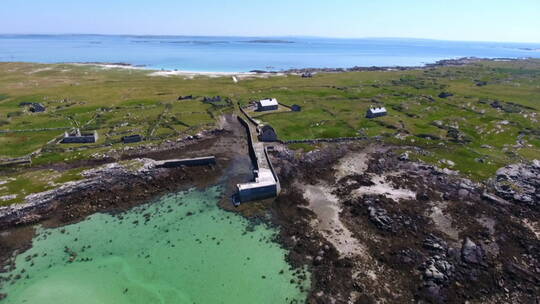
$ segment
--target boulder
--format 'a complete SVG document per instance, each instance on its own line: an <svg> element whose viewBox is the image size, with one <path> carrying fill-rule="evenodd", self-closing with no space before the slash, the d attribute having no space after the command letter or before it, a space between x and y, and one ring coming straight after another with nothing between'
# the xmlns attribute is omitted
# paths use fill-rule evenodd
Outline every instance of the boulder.
<svg viewBox="0 0 540 304"><path fill-rule="evenodd" d="M409 159L409 152L405 152L403 153L399 156L399 160L404 161L408 161Z"/></svg>
<svg viewBox="0 0 540 304"><path fill-rule="evenodd" d="M478 245L475 243L469 238L465 238L462 245L461 252L461 258L465 263L476 264L482 264L483 262L485 253L481 245Z"/></svg>
<svg viewBox="0 0 540 304"><path fill-rule="evenodd" d="M433 252L446 252L446 251L448 247L445 241L431 234L424 240L423 245L423 247Z"/></svg>
<svg viewBox="0 0 540 304"><path fill-rule="evenodd" d="M393 221L391 217L389 216L388 215L386 210L372 206L369 206L368 209L369 214L369 218L379 229L386 230L391 230Z"/></svg>
<svg viewBox="0 0 540 304"><path fill-rule="evenodd" d="M444 256L436 255L431 257L424 263L422 267L424 270L423 275L425 281L430 281L439 284L449 281L447 280L453 275L454 271L454 267Z"/></svg>

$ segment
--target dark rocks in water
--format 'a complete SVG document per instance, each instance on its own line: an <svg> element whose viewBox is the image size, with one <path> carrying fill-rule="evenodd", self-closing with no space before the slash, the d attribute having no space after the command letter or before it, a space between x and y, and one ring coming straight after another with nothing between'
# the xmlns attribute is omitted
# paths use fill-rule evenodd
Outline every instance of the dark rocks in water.
<svg viewBox="0 0 540 304"><path fill-rule="evenodd" d="M478 245L475 243L469 238L465 238L461 250L461 258L465 263L476 264L482 264L484 260L485 254L485 253L481 245Z"/></svg>
<svg viewBox="0 0 540 304"><path fill-rule="evenodd" d="M447 98L452 96L455 95L449 92L442 92L437 96L440 98Z"/></svg>
<svg viewBox="0 0 540 304"><path fill-rule="evenodd" d="M513 164L499 169L496 174L496 177L493 183L494 188L497 195L505 199L516 202L530 205L537 206L540 201L540 160L535 160L530 163Z"/></svg>

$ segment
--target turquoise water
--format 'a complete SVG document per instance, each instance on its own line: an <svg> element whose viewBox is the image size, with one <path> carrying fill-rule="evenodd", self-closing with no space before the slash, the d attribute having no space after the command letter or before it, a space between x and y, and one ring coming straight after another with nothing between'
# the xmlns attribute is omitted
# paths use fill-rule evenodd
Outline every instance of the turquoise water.
<svg viewBox="0 0 540 304"><path fill-rule="evenodd" d="M114 36L92 35L0 35L0 61L18 61L47 63L70 62L121 62L145 66L156 69L176 69L189 71L244 72L257 69L264 70L277 70L312 67L346 68L356 66L414 66L445 59L472 56L487 58L497 58L540 57L540 44L441 41L416 39L352 39L306 38L202 37L176 36Z"/></svg>
<svg viewBox="0 0 540 304"><path fill-rule="evenodd" d="M0 289L9 295L3 303L32 303L47 304L74 303L83 304L112 303L116 304L129 303L286 303L293 301L303 302L306 294L299 288L308 289L309 279L302 281L297 279L284 259L285 251L272 241L276 231L262 224L254 226L240 216L220 210L216 205L221 194L219 188L215 187L204 191L193 190L167 196L155 202L134 209L119 216L97 214L80 223L60 228L50 229L39 228L31 249L16 257L16 269L2 276L11 276L12 280ZM291 280L302 283L292 285Z"/></svg>

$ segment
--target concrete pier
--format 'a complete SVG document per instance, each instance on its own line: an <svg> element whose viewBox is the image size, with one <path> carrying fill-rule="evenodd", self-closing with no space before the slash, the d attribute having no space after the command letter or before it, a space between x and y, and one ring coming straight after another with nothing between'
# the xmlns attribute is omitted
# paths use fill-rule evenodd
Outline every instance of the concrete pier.
<svg viewBox="0 0 540 304"><path fill-rule="evenodd" d="M280 187L279 180L269 159L267 150L264 143L260 142L252 135L256 133L256 125L245 120L239 116L238 118L241 123L246 129L248 137L249 153L254 165L254 181L249 183L237 184L238 198L240 202L246 202L276 197L280 191Z"/></svg>

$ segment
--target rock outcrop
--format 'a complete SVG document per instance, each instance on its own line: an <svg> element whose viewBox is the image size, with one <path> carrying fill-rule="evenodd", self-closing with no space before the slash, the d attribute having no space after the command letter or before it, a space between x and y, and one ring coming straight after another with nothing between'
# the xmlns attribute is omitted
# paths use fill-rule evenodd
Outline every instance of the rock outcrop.
<svg viewBox="0 0 540 304"><path fill-rule="evenodd" d="M54 207L54 203L59 199L74 195L81 192L102 186L109 186L120 180L126 180L132 177L137 177L145 179L152 179L152 172L156 171L158 162L151 159L136 159L123 163L112 163L104 165L94 169L87 170L82 173L85 179L66 183L59 187L54 189L29 195L25 199L25 203L10 206L0 207L0 222L4 225L14 224L16 225L25 224L37 221L41 218L38 214L45 212Z"/></svg>
<svg viewBox="0 0 540 304"><path fill-rule="evenodd" d="M502 168L497 171L495 180L493 185L497 194L501 197L514 202L538 206L540 201L540 160L534 160L533 162L529 163L512 164Z"/></svg>

